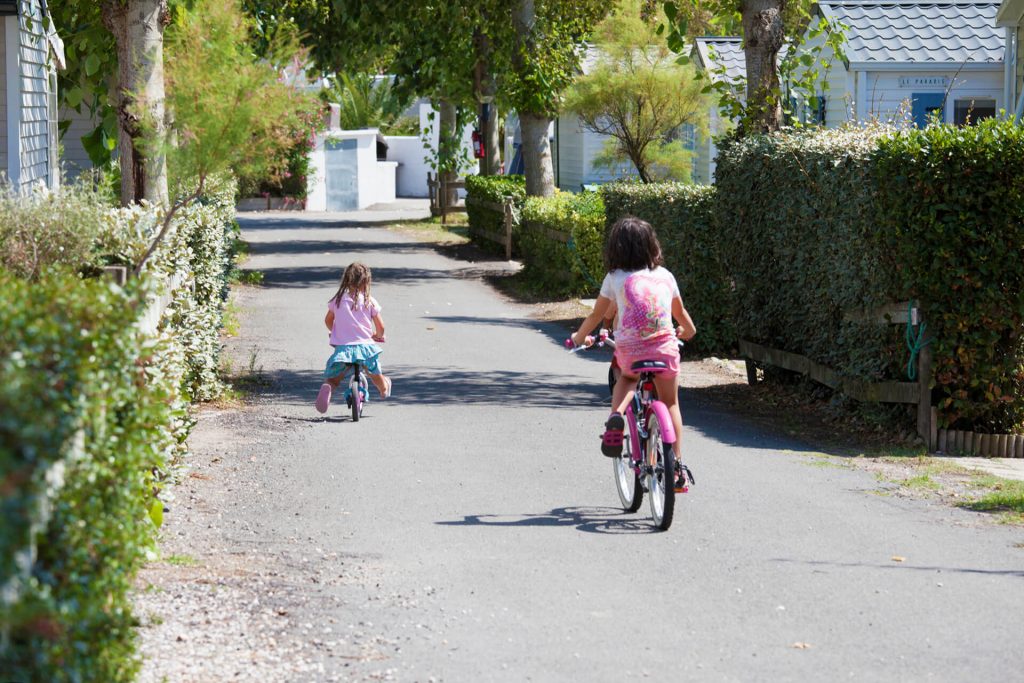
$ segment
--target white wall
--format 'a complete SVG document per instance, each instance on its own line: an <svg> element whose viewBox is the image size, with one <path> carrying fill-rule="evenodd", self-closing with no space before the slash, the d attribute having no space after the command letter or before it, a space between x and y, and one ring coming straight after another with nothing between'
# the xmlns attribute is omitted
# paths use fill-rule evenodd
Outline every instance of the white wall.
<svg viewBox="0 0 1024 683"><path fill-rule="evenodd" d="M386 136L386 140L389 146L387 159L397 163L396 191L397 197L429 197L426 180L431 168L425 160L426 154L422 140L417 136Z"/></svg>
<svg viewBox="0 0 1024 683"><path fill-rule="evenodd" d="M574 115L568 114L560 117L556 130L557 164L556 175L560 189L570 191L579 192L584 180L584 159L583 142L584 132L580 124L579 118Z"/></svg>
<svg viewBox="0 0 1024 683"><path fill-rule="evenodd" d="M7 48L5 20L0 20L0 170L4 175L8 175L8 99L5 94L7 90ZM5 18L13 22L13 18Z"/></svg>
<svg viewBox="0 0 1024 683"><path fill-rule="evenodd" d="M61 164L62 170L69 179L74 179L84 171L91 169L93 165L82 143L82 137L92 132L98 124L88 115L88 110L82 107L86 110L82 113L71 110L60 110L60 121L71 121L61 140L62 149Z"/></svg>
<svg viewBox="0 0 1024 683"><path fill-rule="evenodd" d="M314 172L310 177L306 208L310 211L326 211L328 202L327 191L327 163L326 146L328 141L351 139L356 141L358 160L357 189L358 199L358 209L365 209L375 204L395 201L395 174L397 162L377 162L376 145L377 128L356 131L346 131L334 130L317 135L314 149L311 153L311 165Z"/></svg>
<svg viewBox="0 0 1024 683"><path fill-rule="evenodd" d="M857 73L856 80L860 95L857 104L858 119L865 120L877 118L886 119L896 116L900 109L917 93L930 93L943 94L947 92L944 116L944 122L953 122L955 102L959 99L976 98L995 99L997 111L1004 106L1003 70L1001 66L984 70L964 69L957 74L957 68L951 67L945 70L923 71L917 70L895 71L861 71ZM920 85L918 79L936 79L936 84Z"/></svg>
<svg viewBox="0 0 1024 683"><path fill-rule="evenodd" d="M48 57L48 47L44 34L42 9L39 0L22 0L20 53L21 91L22 108L20 124L21 150L21 163L20 184L24 187L43 181L49 185L51 180L50 157L52 142L50 132L50 91Z"/></svg>

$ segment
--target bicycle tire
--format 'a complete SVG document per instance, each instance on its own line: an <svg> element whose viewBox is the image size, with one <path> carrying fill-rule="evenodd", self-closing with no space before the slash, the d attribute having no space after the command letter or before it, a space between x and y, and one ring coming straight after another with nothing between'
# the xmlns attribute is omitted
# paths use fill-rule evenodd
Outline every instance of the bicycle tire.
<svg viewBox="0 0 1024 683"><path fill-rule="evenodd" d="M647 416L648 438L645 459L649 469L647 478L651 515L655 525L661 530L668 530L672 524L674 512L675 492L674 488L675 462L672 444L665 441L662 436L662 429L656 413L652 411Z"/></svg>
<svg viewBox="0 0 1024 683"><path fill-rule="evenodd" d="M637 511L641 507L643 496L643 489L640 478L637 474L632 461L632 431L635 427L631 419L627 418L623 444L623 452L621 456L613 459L613 474L619 499L625 511L632 513Z"/></svg>
<svg viewBox="0 0 1024 683"><path fill-rule="evenodd" d="M354 369L352 379L350 383L350 389L352 398L351 405L351 417L353 422L358 422L360 418L362 410L362 399L360 381L360 375L358 365Z"/></svg>

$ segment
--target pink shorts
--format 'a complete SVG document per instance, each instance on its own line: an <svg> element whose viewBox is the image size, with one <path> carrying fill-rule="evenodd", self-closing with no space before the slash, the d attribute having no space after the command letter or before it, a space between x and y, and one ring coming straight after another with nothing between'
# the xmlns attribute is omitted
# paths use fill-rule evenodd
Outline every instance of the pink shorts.
<svg viewBox="0 0 1024 683"><path fill-rule="evenodd" d="M680 367L679 365L680 359L679 353L677 349L670 352L661 350L657 350L632 354L626 353L616 349L614 355L614 360L618 367L633 376L635 374L632 369L632 365L636 362L641 361L659 361L665 363L668 368L666 372L668 374L678 375Z"/></svg>

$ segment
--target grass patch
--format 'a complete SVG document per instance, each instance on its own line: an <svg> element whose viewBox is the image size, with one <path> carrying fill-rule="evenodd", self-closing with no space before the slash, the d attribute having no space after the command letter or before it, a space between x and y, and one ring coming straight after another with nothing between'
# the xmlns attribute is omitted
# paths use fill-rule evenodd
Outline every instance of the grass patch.
<svg viewBox="0 0 1024 683"><path fill-rule="evenodd" d="M172 566L187 567L191 567L198 566L199 563L197 559L188 555L176 555L178 554L169 556L166 560L167 564Z"/></svg>
<svg viewBox="0 0 1024 683"><path fill-rule="evenodd" d="M222 330L223 334L230 337L234 337L238 335L241 327L240 318L240 309L234 297L229 297L225 305L222 321Z"/></svg>
<svg viewBox="0 0 1024 683"><path fill-rule="evenodd" d="M903 486L909 488L919 489L938 490L941 486L928 474L923 474L905 479L899 482Z"/></svg>
<svg viewBox="0 0 1024 683"><path fill-rule="evenodd" d="M239 284L249 286L259 286L263 284L265 275L262 271L256 270L233 268L228 277L230 284Z"/></svg>
<svg viewBox="0 0 1024 683"><path fill-rule="evenodd" d="M1024 481L1008 480L993 476L984 475L976 478L972 483L975 487L988 490L985 494L974 500L962 503L960 507L983 512L999 512L1014 513L1014 516L1024 518Z"/></svg>
<svg viewBox="0 0 1024 683"><path fill-rule="evenodd" d="M449 215L447 224L442 225L440 217L434 217L414 222L396 224L392 227L398 231L425 241L440 244L464 244L469 243L469 228L465 214Z"/></svg>

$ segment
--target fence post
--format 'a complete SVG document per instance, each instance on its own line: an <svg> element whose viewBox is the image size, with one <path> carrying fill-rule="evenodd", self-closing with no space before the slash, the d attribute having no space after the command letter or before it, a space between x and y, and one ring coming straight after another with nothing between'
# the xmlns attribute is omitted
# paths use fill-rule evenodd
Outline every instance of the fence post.
<svg viewBox="0 0 1024 683"><path fill-rule="evenodd" d="M924 441L930 453L936 450L937 444L937 435L932 423L931 388L930 388L932 369L932 353L930 345L926 345L919 353L918 364L918 379L919 395L917 425L918 433Z"/></svg>
<svg viewBox="0 0 1024 683"><path fill-rule="evenodd" d="M512 260L512 232L513 228L512 205L511 200L506 198L503 203L503 220L505 236L505 254L507 262Z"/></svg>

